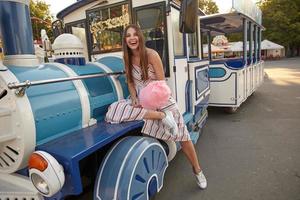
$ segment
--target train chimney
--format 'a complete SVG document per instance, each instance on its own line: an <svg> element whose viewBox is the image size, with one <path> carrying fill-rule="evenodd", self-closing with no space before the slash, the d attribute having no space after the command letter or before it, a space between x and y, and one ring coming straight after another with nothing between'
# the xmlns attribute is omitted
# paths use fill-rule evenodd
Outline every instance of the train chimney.
<svg viewBox="0 0 300 200"><path fill-rule="evenodd" d="M3 65L24 66L38 66L38 60L36 56L34 51L32 30L31 23L29 8L29 0L0 0L0 29L2 37L3 42L4 56Z"/></svg>

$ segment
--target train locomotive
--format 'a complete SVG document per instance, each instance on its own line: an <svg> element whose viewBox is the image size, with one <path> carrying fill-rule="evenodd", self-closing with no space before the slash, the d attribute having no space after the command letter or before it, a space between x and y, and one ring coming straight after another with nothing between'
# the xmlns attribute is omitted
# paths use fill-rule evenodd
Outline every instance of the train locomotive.
<svg viewBox="0 0 300 200"><path fill-rule="evenodd" d="M9 0L0 2L0 28L3 39L4 49L4 59L0 66L0 199L20 199L24 200L51 199L63 199L70 195L81 195L85 185L94 185L93 199L149 199L162 188L164 174L171 160L179 149L181 145L168 141L159 141L153 138L142 136L139 132L143 124L142 120L118 124L109 124L104 121L105 114L110 104L123 98L127 98L129 94L124 73L124 68L121 56L116 54L107 54L90 63L84 56L84 48L80 40L72 34L62 34L56 38L53 45L55 60L51 63L39 63L34 53L32 34L29 12L29 0ZM191 76L180 87L184 88L184 118L194 142L198 140L199 134L206 121L209 90L208 81L208 66L198 66L195 60L190 62ZM194 90L196 83L202 84L201 80L206 84L205 91ZM171 76L169 81L175 78Z"/></svg>

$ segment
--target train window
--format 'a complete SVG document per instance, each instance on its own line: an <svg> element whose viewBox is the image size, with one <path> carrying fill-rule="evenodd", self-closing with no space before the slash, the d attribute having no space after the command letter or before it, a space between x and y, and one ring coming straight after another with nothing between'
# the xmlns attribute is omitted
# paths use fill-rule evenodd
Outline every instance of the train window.
<svg viewBox="0 0 300 200"><path fill-rule="evenodd" d="M166 27L165 6L164 2L140 7L134 9L135 17L135 22L141 29L144 35L146 44L147 47L156 50L160 56L162 60L164 68L165 76L168 77L170 73L169 71L168 58L168 48Z"/></svg>
<svg viewBox="0 0 300 200"><path fill-rule="evenodd" d="M183 56L184 54L183 39L183 35L180 31L179 33L179 17L180 15L179 10L175 9L176 8L171 7L171 11L172 27L173 40L174 48L174 55L177 56Z"/></svg>
<svg viewBox="0 0 300 200"><path fill-rule="evenodd" d="M92 54L96 54L100 53L117 51L121 50L122 46L122 36L124 28L129 24L129 8L128 3L124 3L120 4L115 4L108 7L104 7L96 8L87 12L87 16L89 24L90 33L91 33L90 38L92 46L90 50Z"/></svg>
<svg viewBox="0 0 300 200"><path fill-rule="evenodd" d="M69 23L66 24L65 27L67 33L76 34L76 30L79 29L83 29L84 31L86 27L85 20L80 20L78 21L77 21Z"/></svg>
<svg viewBox="0 0 300 200"><path fill-rule="evenodd" d="M198 57L198 45L197 34L197 30L195 33L189 34L188 35L188 40L189 52L189 56L192 57Z"/></svg>

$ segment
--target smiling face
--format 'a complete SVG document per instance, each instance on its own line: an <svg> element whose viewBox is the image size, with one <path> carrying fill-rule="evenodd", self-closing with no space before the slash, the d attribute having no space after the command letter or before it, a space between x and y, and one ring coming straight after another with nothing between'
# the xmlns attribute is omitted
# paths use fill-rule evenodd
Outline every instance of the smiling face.
<svg viewBox="0 0 300 200"><path fill-rule="evenodd" d="M137 33L135 29L131 27L129 28L128 29L126 33L126 43L128 47L132 50L137 50L139 46L139 38Z"/></svg>

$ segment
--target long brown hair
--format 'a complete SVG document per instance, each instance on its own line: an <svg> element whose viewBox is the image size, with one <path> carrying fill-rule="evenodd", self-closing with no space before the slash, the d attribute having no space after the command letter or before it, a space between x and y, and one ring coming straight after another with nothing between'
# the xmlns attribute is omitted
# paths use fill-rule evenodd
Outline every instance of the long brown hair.
<svg viewBox="0 0 300 200"><path fill-rule="evenodd" d="M126 39L127 30L130 28L136 29L135 30L139 39L139 50L140 62L139 64L141 68L142 74L142 80L144 80L144 81L148 79L148 58L145 44L145 40L143 34L138 26L134 24L130 24L124 29L123 36L123 56L126 73L127 81L132 83L133 82L132 71L133 66L132 65L132 53L131 49L127 46Z"/></svg>

